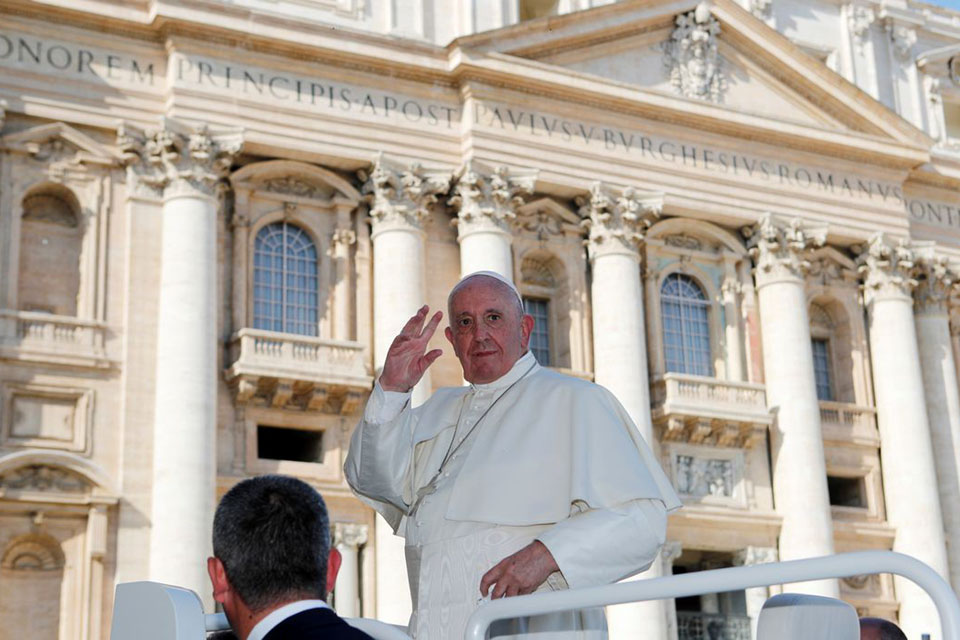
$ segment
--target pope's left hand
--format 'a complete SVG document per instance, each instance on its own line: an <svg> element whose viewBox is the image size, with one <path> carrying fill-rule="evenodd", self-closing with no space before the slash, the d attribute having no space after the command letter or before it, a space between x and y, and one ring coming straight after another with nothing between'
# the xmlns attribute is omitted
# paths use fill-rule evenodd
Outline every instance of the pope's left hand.
<svg viewBox="0 0 960 640"><path fill-rule="evenodd" d="M551 553L542 542L536 540L521 550L502 560L483 576L480 585L480 592L484 597L490 592L491 599L528 594L533 592L546 580L548 576L559 568ZM493 587L492 594L489 590Z"/></svg>

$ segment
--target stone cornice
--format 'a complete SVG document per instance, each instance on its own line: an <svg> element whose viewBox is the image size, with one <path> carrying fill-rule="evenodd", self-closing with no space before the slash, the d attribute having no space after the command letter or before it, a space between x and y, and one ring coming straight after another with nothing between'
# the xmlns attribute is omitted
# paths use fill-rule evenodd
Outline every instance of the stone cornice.
<svg viewBox="0 0 960 640"><path fill-rule="evenodd" d="M582 225L589 231L586 243L591 261L604 256L614 254L624 254L639 259L639 245L643 241L645 232L662 212L663 194L650 194L642 195L630 188L618 193L596 181L591 187L589 196L577 198L583 220Z"/></svg>
<svg viewBox="0 0 960 640"><path fill-rule="evenodd" d="M518 207L523 204L525 196L532 194L538 174L537 170L521 169L517 170L502 166L493 167L477 161L469 161L458 171L457 180L449 204L458 208L458 217L454 222L458 228L458 237L461 241L465 236L479 232L498 232L511 235Z"/></svg>
<svg viewBox="0 0 960 640"><path fill-rule="evenodd" d="M888 299L900 299L911 300L911 295L917 284L915 277L917 266L917 257L915 249L908 240L902 238L893 242L880 232L873 235L865 246L861 248L857 260L858 270L864 279L864 297L868 306L874 301Z"/></svg>
<svg viewBox="0 0 960 640"><path fill-rule="evenodd" d="M406 230L421 231L430 214L430 206L438 201L438 197L449 191L452 175L450 171L427 170L418 164L408 166L392 161L381 154L369 172L360 172L359 177L365 181L362 190L368 199L372 221L372 232L374 236L387 230Z"/></svg>
<svg viewBox="0 0 960 640"><path fill-rule="evenodd" d="M145 191L168 198L183 195L215 196L218 182L227 175L234 158L240 153L243 143L242 133L238 129L216 133L211 132L206 126L195 128L172 119L164 118L159 128L143 132L129 125L122 125L118 130L117 145L137 191Z"/></svg>
<svg viewBox="0 0 960 640"><path fill-rule="evenodd" d="M826 226L805 226L799 218L783 221L768 213L763 215L756 225L742 229L742 233L746 239L750 254L755 263L755 272L758 287L784 280L802 280L810 267L809 259L813 249L825 245L827 230Z"/></svg>

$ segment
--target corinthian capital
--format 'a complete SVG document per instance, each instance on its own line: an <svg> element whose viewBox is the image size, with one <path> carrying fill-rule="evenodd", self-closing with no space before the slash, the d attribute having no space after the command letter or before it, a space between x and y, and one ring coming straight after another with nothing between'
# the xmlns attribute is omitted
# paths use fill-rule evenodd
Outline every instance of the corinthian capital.
<svg viewBox="0 0 960 640"><path fill-rule="evenodd" d="M0 130L2 130L5 121L6 111L8 104L5 100L0 100Z"/></svg>
<svg viewBox="0 0 960 640"><path fill-rule="evenodd" d="M499 231L510 234L517 215L517 209L524 201L525 196L532 194L538 174L537 170L511 169L505 166L492 167L476 161L470 161L459 170L453 196L448 203L458 208L458 218L453 222L457 223L460 238L478 231Z"/></svg>
<svg viewBox="0 0 960 640"><path fill-rule="evenodd" d="M582 225L589 230L586 242L591 260L606 255L617 253L639 257L638 247L643 240L645 231L662 212L662 194L640 194L629 187L618 194L599 182L594 182L588 197L577 199L580 214L583 218Z"/></svg>
<svg viewBox="0 0 960 640"><path fill-rule="evenodd" d="M742 229L742 233L747 240L747 245L756 265L756 277L758 286L785 279L802 279L810 267L809 254L814 248L822 246L826 242L827 226L806 226L798 217L786 222L777 219L771 214L765 213L755 226Z"/></svg>
<svg viewBox="0 0 960 640"><path fill-rule="evenodd" d="M736 566L749 566L767 563L777 562L778 558L778 552L776 548L772 547L766 547L748 546L734 553L733 564Z"/></svg>
<svg viewBox="0 0 960 640"><path fill-rule="evenodd" d="M960 279L960 275L945 256L936 255L932 246L917 248L917 267L913 274L918 284L913 294L915 309L918 313L946 313L950 295L955 290Z"/></svg>
<svg viewBox="0 0 960 640"><path fill-rule="evenodd" d="M117 143L130 175L137 186L167 197L176 195L191 194L212 196L216 194L216 185L227 174L234 159L241 151L243 142L240 128L213 133L206 125L196 128L166 117L159 128L143 132L128 125L122 125L118 131Z"/></svg>
<svg viewBox="0 0 960 640"><path fill-rule="evenodd" d="M914 247L905 238L892 242L881 233L875 233L861 250L857 260L858 270L864 279L864 288L865 300L868 305L875 300L887 298L905 298L909 299L916 285L917 255Z"/></svg>
<svg viewBox="0 0 960 640"><path fill-rule="evenodd" d="M366 543L368 536L368 529L367 525L354 523L343 523L339 522L334 524L333 537L334 546L343 546L356 548Z"/></svg>
<svg viewBox="0 0 960 640"><path fill-rule="evenodd" d="M421 230L429 215L429 206L438 201L438 196L447 192L452 178L451 171L427 170L417 163L407 166L391 160L380 154L369 172L359 172L359 176L364 182L362 191L368 197L374 235L386 230L399 228Z"/></svg>

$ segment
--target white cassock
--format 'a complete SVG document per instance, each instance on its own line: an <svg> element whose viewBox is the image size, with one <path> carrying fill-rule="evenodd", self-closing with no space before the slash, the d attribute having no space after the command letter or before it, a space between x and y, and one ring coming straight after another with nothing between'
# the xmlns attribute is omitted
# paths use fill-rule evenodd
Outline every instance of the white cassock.
<svg viewBox="0 0 960 640"><path fill-rule="evenodd" d="M501 378L491 383L440 389L423 405L411 410L408 393L385 392L377 383L352 439L345 467L347 483L406 539L406 557L414 610L409 631L418 640L453 640L462 638L467 620L480 602L480 578L501 560L538 539L548 548L560 568L537 591L608 584L642 571L652 563L665 539L666 513L681 506L679 499L628 415L610 392L597 385L540 367L528 352ZM503 638L516 633L534 633L537 640L556 637L596 640L607 637L603 609L589 609L503 622L493 627L491 637Z"/></svg>

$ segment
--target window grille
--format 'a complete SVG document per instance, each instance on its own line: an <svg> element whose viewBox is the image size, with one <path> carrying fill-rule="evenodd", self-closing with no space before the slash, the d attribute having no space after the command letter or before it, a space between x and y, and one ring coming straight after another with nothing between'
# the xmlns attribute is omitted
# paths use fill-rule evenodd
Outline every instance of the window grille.
<svg viewBox="0 0 960 640"><path fill-rule="evenodd" d="M542 299L523 297L524 311L533 317L535 322L529 346L540 365L547 366L551 365L550 354L549 315L549 301Z"/></svg>
<svg viewBox="0 0 960 640"><path fill-rule="evenodd" d="M286 222L276 222L263 227L256 236L254 255L254 328L303 335L314 336L318 335L318 264L316 246L302 229Z"/></svg>
<svg viewBox="0 0 960 640"><path fill-rule="evenodd" d="M713 376L709 318L709 302L702 288L690 277L680 274L670 274L664 281L661 288L661 303L666 371L705 376Z"/></svg>
<svg viewBox="0 0 960 640"><path fill-rule="evenodd" d="M829 341L826 339L818 339L814 338L812 342L813 359L817 399L823 401L830 401L834 400L832 388L831 371L831 367L829 353Z"/></svg>

